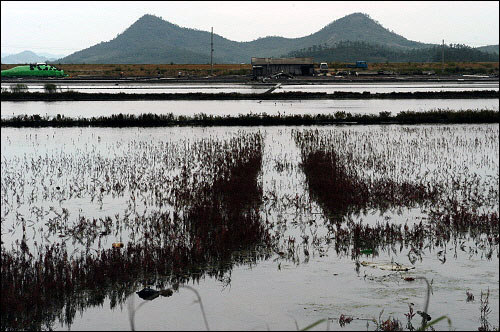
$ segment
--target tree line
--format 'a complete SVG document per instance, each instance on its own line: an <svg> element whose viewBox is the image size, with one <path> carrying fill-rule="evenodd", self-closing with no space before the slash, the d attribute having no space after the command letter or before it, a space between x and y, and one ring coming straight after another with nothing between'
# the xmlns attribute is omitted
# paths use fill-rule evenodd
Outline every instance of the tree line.
<svg viewBox="0 0 500 332"><path fill-rule="evenodd" d="M499 54L486 53L463 44L435 45L423 48L416 48L406 49L361 41L340 41L329 47L326 43L314 45L291 52L283 56L290 57L314 57L315 61L322 62L353 62L359 60L373 62L441 62L444 48L444 60L458 62L499 62Z"/></svg>

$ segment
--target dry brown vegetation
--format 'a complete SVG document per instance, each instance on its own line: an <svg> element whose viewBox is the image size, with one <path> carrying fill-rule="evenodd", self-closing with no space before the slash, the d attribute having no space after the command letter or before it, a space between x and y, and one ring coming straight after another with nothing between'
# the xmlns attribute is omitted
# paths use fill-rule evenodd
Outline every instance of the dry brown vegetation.
<svg viewBox="0 0 500 332"><path fill-rule="evenodd" d="M157 77L159 71L162 77L177 77L180 71L183 76L206 76L210 74L211 70L210 64L61 64L56 66L61 69L71 77L86 76L97 76L120 77L120 74L127 77L134 76L138 77L151 76ZM251 64L214 64L214 75L245 75L251 73ZM3 70L12 68L18 65L8 64L2 64L0 68Z"/></svg>
<svg viewBox="0 0 500 332"><path fill-rule="evenodd" d="M61 64L56 66L63 70L72 77L99 76L116 77L120 77L120 74L127 77L157 77L159 71L162 77L177 77L180 71L183 76L206 76L210 74L211 70L210 64ZM442 72L442 63L408 63L368 63L368 71L393 71L402 74L412 74L422 71L434 71L438 74ZM494 73L498 74L499 70L499 62L446 62L444 68L446 74L471 73L478 73L489 74ZM214 64L214 75L247 75L251 74L252 68L251 64ZM347 63L334 62L329 64L330 69L339 70L353 70L346 67ZM18 65L13 64L2 64L0 69L4 70L12 68ZM319 68L319 63L314 66Z"/></svg>

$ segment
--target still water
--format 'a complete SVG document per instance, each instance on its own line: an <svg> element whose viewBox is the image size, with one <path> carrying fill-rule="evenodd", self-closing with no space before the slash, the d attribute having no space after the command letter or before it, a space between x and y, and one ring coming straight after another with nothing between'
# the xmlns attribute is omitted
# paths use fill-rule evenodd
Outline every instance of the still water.
<svg viewBox="0 0 500 332"><path fill-rule="evenodd" d="M499 86L498 82L402 82L398 83L341 83L288 85L284 84L273 93L286 92L321 92L332 93L336 91L351 92L361 92L368 91L372 93L411 92L464 91L499 90ZM241 93L262 93L269 89L273 85L245 84L167 84L162 83L152 84L122 83L101 83L97 84L85 83L74 83L70 84L58 84L58 88L62 91L72 90L73 91L89 93L196 93L229 93L234 92ZM44 84L29 83L27 91L38 92L44 91ZM2 83L2 89L9 89L15 84Z"/></svg>
<svg viewBox="0 0 500 332"><path fill-rule="evenodd" d="M225 330L277 330L302 328L321 319L329 319L314 329L340 329L339 316L346 315L355 318L344 330L376 329L372 319L396 317L406 326L405 314L412 304L416 310L423 310L426 288L422 280L407 281L402 278L426 277L433 284L428 313L434 318L445 315L451 319L452 327L461 330L476 330L480 325L480 293L490 289L491 324L498 327L499 297L499 245L486 242L484 236L461 231L450 239L425 239L421 249L412 241L380 246L375 254L354 258L351 245L339 251L335 239L338 232L329 228L332 223L360 222L366 225L389 224L414 226L420 223L426 224L432 209L450 199L481 201L479 211L498 211L499 147L499 126L495 125L350 126L239 128L216 127L204 128L1 128L2 180L2 251L8 250L25 236L31 249L37 251L33 243L64 243L70 253L87 248L98 251L118 240L128 245L141 239L134 229L134 219L171 208L159 205L156 188L174 187L179 184L167 182L194 167L191 175L210 173L213 165L199 162L206 146L213 148L232 139L240 140L239 147L244 146L244 137L257 134L263 138L262 160L257 181L261 191L260 219L276 237L277 245L269 258L228 263L230 267L222 276L215 277L204 274L186 283L196 289L201 297L210 329ZM419 204L383 206L375 199L372 205L338 216L332 216L326 202L312 190L303 169L305 147L314 146L300 135L319 138L319 148L333 149L344 161L357 166L356 175L365 181L379 180L442 186L444 195L429 206ZM129 295L118 306L105 291L101 300L76 309L67 304L70 319L53 318L52 328L58 330L130 330L129 306L136 307L144 303L135 315L135 328L141 330L205 330L204 320L194 293L182 287L170 297L159 297L151 301L142 300L134 293L149 283L142 279L128 286ZM131 214L127 222L106 235L81 238L67 230L77 226L81 216L97 219L108 217L119 219L126 213ZM142 105L135 102L59 103L33 103L39 107L57 107L56 113L83 115L96 107L102 112L108 105L116 105L116 112L128 113L123 105ZM414 268L407 272L393 272L358 265L360 261L395 262ZM98 189L108 181L133 185L135 189ZM226 109L225 102L202 102L199 106ZM66 214L68 225L55 223L58 228L51 230L51 226L62 214ZM21 223L13 208L27 220L26 231L20 229ZM2 102L2 117L6 107L33 104ZM177 108L191 104L192 113L198 113L192 103L174 102ZM445 319L434 327L439 330L449 328ZM466 302L466 292L473 292L476 301ZM279 251L288 252L292 238L295 252L290 256ZM154 112L172 102L160 102ZM263 102L267 110L279 106ZM420 318L418 314L412 322L418 328ZM286 110L305 104L296 102ZM414 249L419 252L418 259L413 259ZM85 297L87 293L78 293L75 298ZM233 108L241 102L230 102Z"/></svg>
<svg viewBox="0 0 500 332"><path fill-rule="evenodd" d="M427 111L435 109L465 110L470 109L482 109L499 110L499 99L408 99L402 100L380 99L370 99L368 100L282 100L277 101L269 100L239 100L217 101L84 101L69 101L47 102L36 101L18 102L1 102L1 117L6 118L24 114L31 115L35 114L53 116L59 114L69 117L87 117L108 116L119 113L136 115L146 113L184 115L189 116L201 113L216 115L260 114L265 113L272 115L284 114L288 115L297 114L332 114L339 111L355 114L377 114L381 112L390 112L394 115L403 111Z"/></svg>

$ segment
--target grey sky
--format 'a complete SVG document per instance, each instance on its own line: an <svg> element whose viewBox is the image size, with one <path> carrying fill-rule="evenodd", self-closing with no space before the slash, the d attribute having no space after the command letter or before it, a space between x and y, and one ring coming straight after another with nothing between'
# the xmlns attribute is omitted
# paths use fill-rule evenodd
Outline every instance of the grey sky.
<svg viewBox="0 0 500 332"><path fill-rule="evenodd" d="M102 41L109 41L122 32L144 14L153 14L179 26L208 31L213 26L214 32L228 39L238 41L248 41L271 35L293 38L305 36L314 33L333 21L355 12L364 12L387 28L411 40L428 43L441 43L442 39L447 43L459 43L474 46L481 46L499 43L499 1L456 2L428 2L424 1L408 2L379 1L371 2L316 2L312 1L262 2L219 2L215 1L199 2L180 1L138 2L119 1L75 2L43 2L1 1L1 53L17 53L28 49L37 52L46 52L56 54L68 54L94 45Z"/></svg>

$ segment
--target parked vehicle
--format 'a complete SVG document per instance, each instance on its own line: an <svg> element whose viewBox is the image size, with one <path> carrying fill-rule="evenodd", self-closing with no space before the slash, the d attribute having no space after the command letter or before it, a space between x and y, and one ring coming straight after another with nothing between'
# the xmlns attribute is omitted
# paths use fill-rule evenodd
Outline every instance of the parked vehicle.
<svg viewBox="0 0 500 332"><path fill-rule="evenodd" d="M328 64L324 62L320 64L320 73L328 73Z"/></svg>
<svg viewBox="0 0 500 332"><path fill-rule="evenodd" d="M366 61L356 61L356 63L354 64L348 64L347 67L350 68L358 68L367 69L368 67Z"/></svg>

